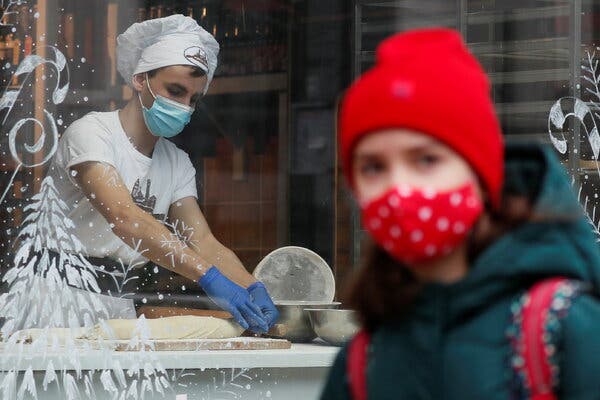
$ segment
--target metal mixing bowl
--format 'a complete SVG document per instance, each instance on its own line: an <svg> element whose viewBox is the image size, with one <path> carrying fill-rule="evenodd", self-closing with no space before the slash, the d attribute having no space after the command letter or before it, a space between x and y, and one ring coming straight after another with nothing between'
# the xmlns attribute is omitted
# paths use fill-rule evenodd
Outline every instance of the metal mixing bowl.
<svg viewBox="0 0 600 400"><path fill-rule="evenodd" d="M273 328L269 333L275 336L283 337L293 342L310 342L317 336L311 325L308 314L303 311L307 308L332 309L339 307L340 302L332 302L294 301L274 301L280 313L279 319Z"/></svg>
<svg viewBox="0 0 600 400"><path fill-rule="evenodd" d="M340 346L354 336L359 329L359 325L357 321L355 311L349 310L315 308L306 308L304 313L308 314L311 325L317 336L332 345Z"/></svg>

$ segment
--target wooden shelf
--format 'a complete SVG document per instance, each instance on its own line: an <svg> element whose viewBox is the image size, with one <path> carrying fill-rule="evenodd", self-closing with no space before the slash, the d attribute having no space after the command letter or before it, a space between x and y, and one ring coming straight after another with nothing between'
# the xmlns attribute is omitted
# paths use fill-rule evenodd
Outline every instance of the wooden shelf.
<svg viewBox="0 0 600 400"><path fill-rule="evenodd" d="M236 93L253 92L287 91L288 86L288 80L287 73L282 72L280 73L273 73L226 77L218 77L213 80L207 95L216 95Z"/></svg>
<svg viewBox="0 0 600 400"><path fill-rule="evenodd" d="M250 75L226 77L215 77L211 83L207 96L216 95L255 92L286 91L288 86L287 83L287 73L274 73ZM122 85L120 94L121 98L126 101L130 99L132 94L131 88L126 85ZM105 93L104 97L107 97Z"/></svg>
<svg viewBox="0 0 600 400"><path fill-rule="evenodd" d="M590 172L597 173L600 166L600 161L588 160L583 160L579 160L580 173L588 173Z"/></svg>

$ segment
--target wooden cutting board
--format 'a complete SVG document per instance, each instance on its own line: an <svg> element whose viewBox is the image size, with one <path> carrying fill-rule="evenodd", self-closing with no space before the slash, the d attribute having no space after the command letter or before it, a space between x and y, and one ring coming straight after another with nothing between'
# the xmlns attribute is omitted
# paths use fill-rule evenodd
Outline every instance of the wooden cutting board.
<svg viewBox="0 0 600 400"><path fill-rule="evenodd" d="M263 350L286 349L291 348L291 344L288 340L282 339L263 338L255 337L237 337L228 339L185 339L163 340L151 340L146 342L153 344L153 351L187 351L210 350ZM85 344L90 345L94 348L104 348L108 347L117 351L138 351L142 349L141 345L134 346L133 349L129 340L106 340L101 342L80 339L76 340L83 345Z"/></svg>
<svg viewBox="0 0 600 400"><path fill-rule="evenodd" d="M232 318L231 314L225 311L215 310L207 310L182 307L173 307L151 306L142 306L137 311L138 317L143 314L146 318L151 319L175 316L189 315L200 316L208 316L218 318L227 319Z"/></svg>

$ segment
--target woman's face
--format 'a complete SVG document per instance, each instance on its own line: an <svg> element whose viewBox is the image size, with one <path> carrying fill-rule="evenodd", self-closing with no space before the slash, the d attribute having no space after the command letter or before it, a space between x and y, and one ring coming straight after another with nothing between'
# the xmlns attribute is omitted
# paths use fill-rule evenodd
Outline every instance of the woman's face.
<svg viewBox="0 0 600 400"><path fill-rule="evenodd" d="M466 161L453 150L441 142L425 134L405 129L391 129L373 132L358 142L355 149L352 163L355 193L360 203L366 203L380 196L395 186L407 185L412 187L433 189L439 192L454 189L472 181L481 198L481 191L476 175Z"/></svg>

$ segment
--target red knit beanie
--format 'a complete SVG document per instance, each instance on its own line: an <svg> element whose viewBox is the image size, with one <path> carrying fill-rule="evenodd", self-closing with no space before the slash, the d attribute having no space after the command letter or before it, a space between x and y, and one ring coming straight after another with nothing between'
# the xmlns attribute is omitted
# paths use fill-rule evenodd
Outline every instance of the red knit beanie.
<svg viewBox="0 0 600 400"><path fill-rule="evenodd" d="M490 96L490 84L481 66L466 47L459 33L453 30L441 28L410 31L392 36L378 46L375 66L364 74L349 88L342 102L339 117L339 142L342 162L347 178L352 186L352 162L353 150L359 139L373 131L389 128L406 128L427 134L446 144L464 158L479 176L488 194L493 207L499 207L503 180L503 141L501 131Z"/></svg>

